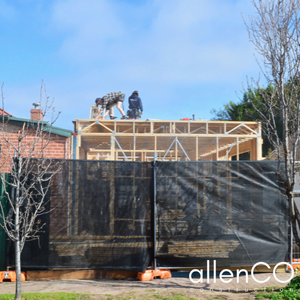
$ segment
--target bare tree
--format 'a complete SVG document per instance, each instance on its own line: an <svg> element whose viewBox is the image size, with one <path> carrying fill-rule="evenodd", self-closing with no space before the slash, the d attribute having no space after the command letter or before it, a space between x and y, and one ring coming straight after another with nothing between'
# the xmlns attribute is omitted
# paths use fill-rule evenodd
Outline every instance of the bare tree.
<svg viewBox="0 0 300 300"><path fill-rule="evenodd" d="M300 239L298 230L300 222L300 215L294 201L294 192L299 146L299 124L300 94L300 78L299 74L300 58L300 0L251 0L257 13L250 17L249 23L245 22L247 27L250 40L254 45L258 54L257 60L264 78L265 85L275 87L267 93L265 89L261 88L260 82L253 79L247 83L249 89L254 88L257 92L254 96L254 100L261 104L268 113L257 110L260 114L263 125L263 129L269 140L276 152L278 160L278 173L285 184L287 198L290 204L290 216L294 235L297 245L300 246ZM280 119L280 125L283 129L282 136L279 137L275 118ZM280 168L281 163L284 167Z"/></svg>
<svg viewBox="0 0 300 300"><path fill-rule="evenodd" d="M15 127L15 125L11 125L11 119L2 112L2 121L0 125L0 176L1 180L9 206L9 211L6 216L0 200L0 219L2 219L3 227L9 239L14 242L15 248L15 268L17 281L16 288L15 299L21 299L21 254L26 241L38 239L45 225L41 221L40 217L44 214L49 212L46 207L49 200L47 194L51 185L51 179L60 169L61 163L47 158L47 148L51 140L51 129L59 114L54 117L53 100L51 103L42 82L39 106L42 105L43 88L46 95L45 105L40 119L36 120L24 120L23 126ZM52 111L52 118L50 122L44 121L45 117ZM3 173L11 173L10 181L5 177ZM2 84L2 107L4 107L3 86Z"/></svg>

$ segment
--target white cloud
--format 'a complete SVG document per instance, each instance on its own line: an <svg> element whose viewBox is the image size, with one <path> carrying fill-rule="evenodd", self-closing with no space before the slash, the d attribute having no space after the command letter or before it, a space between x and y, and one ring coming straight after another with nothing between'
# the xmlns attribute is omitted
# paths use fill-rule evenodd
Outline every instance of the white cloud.
<svg viewBox="0 0 300 300"><path fill-rule="evenodd" d="M56 28L66 31L66 38L61 46L60 53L70 64L80 66L84 72L98 69L99 73L104 72L110 81L113 76L117 81L125 77L130 80L151 80L171 82L190 82L218 80L228 80L246 68L251 67L254 62L251 55L253 48L248 44L246 32L240 15L240 1L236 5L229 1L185 0L175 0L153 1L152 10L155 14L146 28L141 28L139 33L128 26L138 13L138 22L143 15L148 18L149 3L134 10L122 12L119 5L111 1L103 0L75 1L67 0L57 2L53 14L53 22Z"/></svg>
<svg viewBox="0 0 300 300"><path fill-rule="evenodd" d="M52 9L52 13L46 33L52 38L57 37L54 50L49 55L54 66L48 74L46 63L44 67L46 73L43 77L48 87L48 92L56 97L56 108L64 113L57 124L67 128L72 127L71 120L88 117L89 107L96 97L112 91L123 91L128 96L135 88L140 91L145 107L144 118L169 118L172 114L176 120L182 109L182 101L187 101L186 110L192 105L193 113L209 115L209 111L220 106L235 97L234 90L239 90L246 74L250 75L258 70L252 54L254 51L249 41L241 16L242 10L247 16L252 9L248 1L218 0L157 0L134 2L130 1L96 0L55 0ZM13 84L8 89L7 95L19 110L15 115L26 117L25 112L30 110L31 105L39 94L39 83L42 78L30 78L28 86ZM23 102L16 106L20 99L20 94Z"/></svg>
<svg viewBox="0 0 300 300"><path fill-rule="evenodd" d="M218 80L232 81L232 77L254 64L251 53L254 51L248 43L245 29L240 29L242 22L240 15L236 8L227 1L225 5L218 5L225 2L215 1L215 5L207 4L212 2L195 0L184 1L164 0L159 7L159 11L153 20L150 28L145 35L136 41L129 31L126 36L127 42L122 38L122 49L111 48L109 57L113 56L108 72L118 74L116 68L123 71L120 77L126 76L132 80L138 79L151 80L179 83ZM231 32L224 32L224 23ZM244 34L241 39L241 30Z"/></svg>
<svg viewBox="0 0 300 300"><path fill-rule="evenodd" d="M235 96L234 90L239 89L246 76L257 70L256 64L253 58L253 49L248 40L247 33L241 17L241 11L249 12L252 8L247 1L201 0L161 0L141 2L138 6L129 2L101 0L78 1L65 0L56 2L50 26L65 37L58 53L63 64L75 71L73 75L61 81L53 81L54 89L59 91L59 104L69 111L73 109L74 118L85 118L88 114L88 107L85 113L77 108L87 105L95 98L108 92L121 90L127 94L138 88L145 98L149 100L147 111L158 113L157 106L166 108L179 105L183 98L196 99L213 98L212 94L205 91L205 85L223 87L213 91L217 103L211 103L208 112L214 107L219 108L229 97L221 94L227 84L233 91L229 94ZM194 109L204 111L202 101L196 101ZM168 113L160 110L160 115Z"/></svg>
<svg viewBox="0 0 300 300"><path fill-rule="evenodd" d="M89 0L85 1L77 0L65 0L63 1L57 1L53 9L52 26L56 28L57 31L65 32L67 36L62 45L60 51L60 55L71 63L84 64L93 61L100 61L107 50L107 44L109 44L111 40L118 39L119 36L123 34L123 29L119 19L115 14L113 7L109 1L103 0Z"/></svg>

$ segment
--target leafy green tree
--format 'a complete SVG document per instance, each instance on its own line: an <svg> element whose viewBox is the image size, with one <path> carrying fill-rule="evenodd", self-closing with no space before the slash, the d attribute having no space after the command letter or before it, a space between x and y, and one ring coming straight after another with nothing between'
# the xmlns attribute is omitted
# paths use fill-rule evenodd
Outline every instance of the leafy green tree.
<svg viewBox="0 0 300 300"><path fill-rule="evenodd" d="M267 94L270 95L274 93L274 87L270 85L266 88L255 89L253 90L249 89L248 91L243 94L243 97L240 102L236 103L231 101L218 111L214 109L210 112L215 115L211 120L230 121L260 121L261 117L258 111L261 111L262 113L270 118L272 117L269 113L267 107L264 106L262 100L263 95ZM263 156L267 156L273 149L272 145L269 140L264 127L263 126L262 135L263 141L262 152ZM279 137L282 138L282 123L280 119L280 115L278 113L275 117L275 121L277 125L277 129ZM278 101L275 96L274 101L274 105ZM261 124L264 126L264 123Z"/></svg>
<svg viewBox="0 0 300 300"><path fill-rule="evenodd" d="M300 248L300 212L294 200L295 192L295 186L297 178L296 174L299 170L300 130L300 91L299 87L300 69L300 46L299 42L300 30L300 0L251 0L256 13L249 17L249 21L245 23L248 33L249 39L255 48L257 54L257 59L262 75L270 90L262 90L260 80L252 78L248 81L248 90L254 90L253 99L250 97L253 107L258 113L263 124L263 130L274 149L278 160L277 174L285 185L285 192L290 208L290 218L294 237L297 244Z"/></svg>

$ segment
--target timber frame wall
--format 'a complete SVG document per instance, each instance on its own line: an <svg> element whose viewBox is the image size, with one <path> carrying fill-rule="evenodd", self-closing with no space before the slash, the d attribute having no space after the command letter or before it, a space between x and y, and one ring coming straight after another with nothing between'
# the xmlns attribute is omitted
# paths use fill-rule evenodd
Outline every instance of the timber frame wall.
<svg viewBox="0 0 300 300"><path fill-rule="evenodd" d="M250 152L250 160L262 160L262 148L261 125L257 122L209 121L190 121L134 120L94 120L78 119L74 121L75 127L74 150L73 157L77 159L98 160L135 161L153 161L155 153L158 161L222 161L231 160L233 155L239 161L239 154Z"/></svg>

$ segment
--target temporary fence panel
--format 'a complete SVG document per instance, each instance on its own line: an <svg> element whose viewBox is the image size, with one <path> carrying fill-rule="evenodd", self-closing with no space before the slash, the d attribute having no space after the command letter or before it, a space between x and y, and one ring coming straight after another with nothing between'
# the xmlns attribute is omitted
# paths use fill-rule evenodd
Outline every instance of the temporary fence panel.
<svg viewBox="0 0 300 300"><path fill-rule="evenodd" d="M151 252L151 210L150 205L152 177L152 170L151 163L91 161L65 161L61 170L53 177L50 196L50 211L46 234L49 240L48 244L35 245L35 250L30 246L30 251L26 251L27 244L24 250L28 255L22 257L22 266L29 268L95 268L140 271L144 271L149 264ZM35 256L39 253L44 257L40 265L35 263Z"/></svg>
<svg viewBox="0 0 300 300"><path fill-rule="evenodd" d="M199 267L207 265L207 260L216 260L218 266L226 266L251 265L261 261L272 264L285 260L288 248L288 216L287 201L284 193L285 189L276 174L277 162L260 161L256 162L244 162L156 162L157 170L156 186L157 220L156 260L157 267Z"/></svg>

